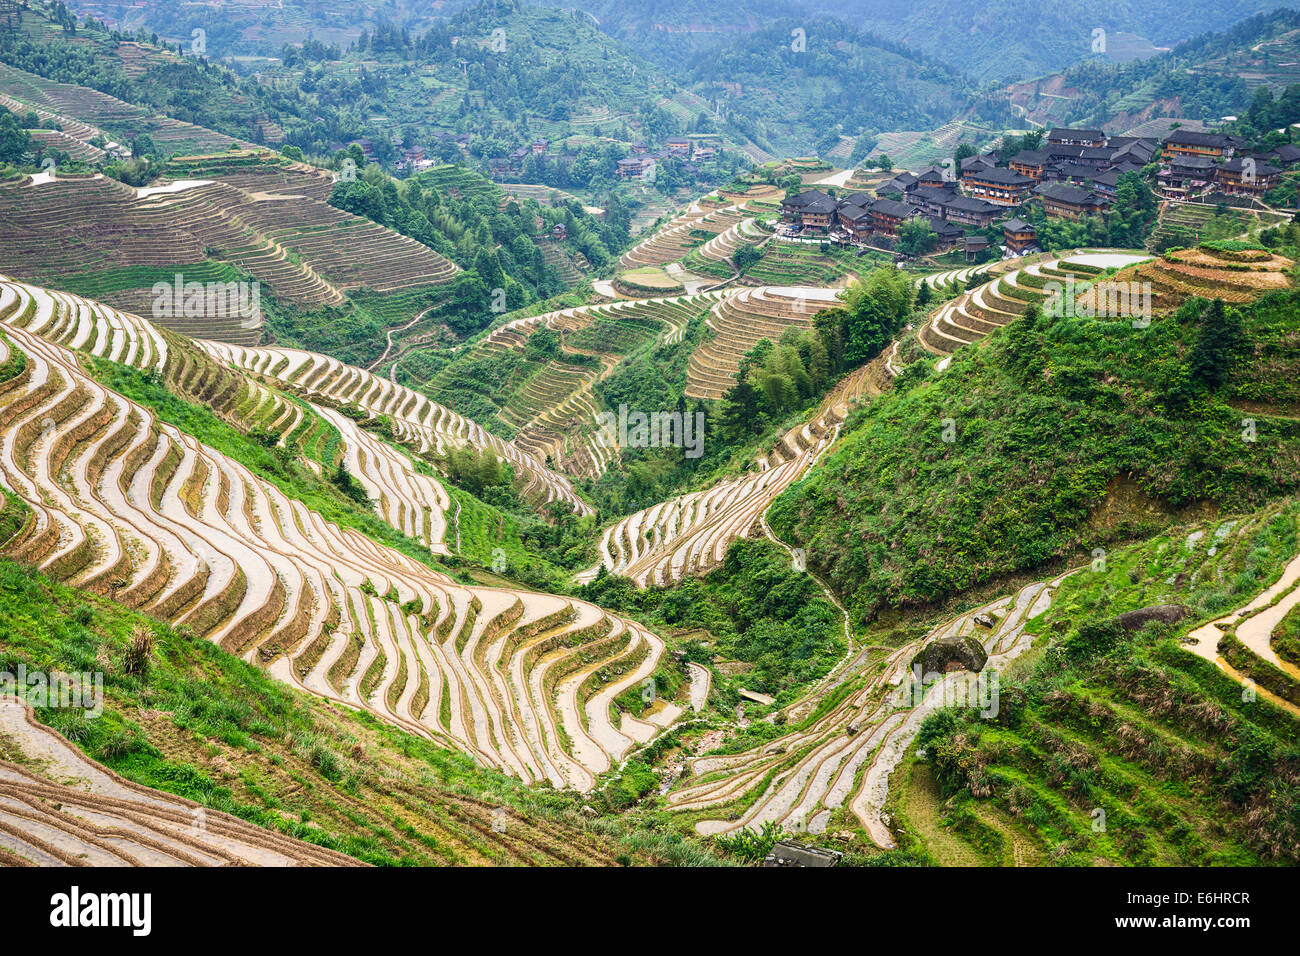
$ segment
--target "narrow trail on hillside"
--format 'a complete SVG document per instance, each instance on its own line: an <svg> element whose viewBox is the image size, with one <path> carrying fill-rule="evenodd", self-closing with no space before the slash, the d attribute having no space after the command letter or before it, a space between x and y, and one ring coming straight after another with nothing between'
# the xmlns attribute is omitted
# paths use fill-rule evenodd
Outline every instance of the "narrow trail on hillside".
<svg viewBox="0 0 1300 956"><path fill-rule="evenodd" d="M1259 659L1293 677L1297 677L1297 667L1279 658L1273 649L1270 640L1274 630L1286 615L1300 603L1300 555L1296 555L1285 568L1277 582L1262 591L1248 603L1191 631L1188 635L1188 650L1211 663L1236 682L1244 685L1248 678L1228 663L1218 651L1219 640L1228 632L1234 632L1242 645ZM1295 716L1300 716L1300 707L1255 684L1254 692Z"/></svg>
<svg viewBox="0 0 1300 956"><path fill-rule="evenodd" d="M809 687L809 693L838 673L852 658L858 649L852 628L850 615L839 599L824 580L806 567L806 557L800 559L795 550L776 535L770 527L764 510L759 516L760 526L765 536L784 550L791 556L792 566L808 574L817 584L825 596L840 613L846 646L845 654L828 672ZM794 709L796 703L786 710Z"/></svg>
<svg viewBox="0 0 1300 956"><path fill-rule="evenodd" d="M366 371L372 371L381 366L391 352L394 346L393 335L407 330L415 325L425 317L432 309L432 307L418 314L408 322L399 326L387 329L386 334L387 345L380 357L366 367Z"/></svg>
<svg viewBox="0 0 1300 956"><path fill-rule="evenodd" d="M837 815L846 824L856 820L874 843L885 850L895 846L885 812L890 776L906 755L926 715L943 704L988 696L987 680L964 670L938 675L938 680L919 685L910 667L914 655L929 642L948 636L967 635L981 642L989 656L989 670L999 670L1032 646L1034 636L1026 631L1027 622L1047 609L1065 573L1047 581L1034 583L951 618L930 629L925 636L888 651L870 672L855 671L850 677L864 677L846 694L838 693L839 682L810 695L816 719L787 723L785 734L742 752L703 755L692 759L684 785L667 793L668 806L676 811L710 811L694 825L697 833L705 836L731 833L743 828L758 830L770 822L794 832L824 833Z"/></svg>

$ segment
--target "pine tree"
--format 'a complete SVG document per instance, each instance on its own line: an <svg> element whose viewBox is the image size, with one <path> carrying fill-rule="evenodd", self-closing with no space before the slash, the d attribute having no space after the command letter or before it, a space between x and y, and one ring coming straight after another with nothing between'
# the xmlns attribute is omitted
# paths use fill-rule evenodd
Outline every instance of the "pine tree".
<svg viewBox="0 0 1300 956"><path fill-rule="evenodd" d="M1037 304L1030 306L1021 317L1007 325L1006 364L1011 376L1023 385L1028 385L1040 377L1045 366L1045 352L1040 336L1043 316Z"/></svg>
<svg viewBox="0 0 1300 956"><path fill-rule="evenodd" d="M1215 299L1202 316L1200 334L1192 351L1189 363L1192 378L1212 390L1218 388L1229 378L1245 343L1243 327L1239 314L1234 310L1226 309L1222 300Z"/></svg>

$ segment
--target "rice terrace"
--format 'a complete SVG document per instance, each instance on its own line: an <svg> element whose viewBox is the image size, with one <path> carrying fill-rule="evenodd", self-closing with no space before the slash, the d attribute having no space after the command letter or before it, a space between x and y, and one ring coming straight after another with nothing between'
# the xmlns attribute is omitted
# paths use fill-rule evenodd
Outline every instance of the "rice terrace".
<svg viewBox="0 0 1300 956"><path fill-rule="evenodd" d="M970 9L864 0L726 5L490 0L168 4L157 0L0 0L0 866L86 873L79 883L23 884L52 927L168 937L213 867L343 869L343 885L293 884L303 897L358 896L388 867L874 869L876 904L957 888L967 866L1053 872L1008 890L1091 902L1078 927L1246 928L1266 921L1268 873L1300 863L1300 89L1293 61L1300 11L1250 3L1095 3L1084 20L994 0ZM100 884L99 872L122 866L195 872L173 883ZM1171 881L1211 866L1227 880L1200 902Z"/></svg>

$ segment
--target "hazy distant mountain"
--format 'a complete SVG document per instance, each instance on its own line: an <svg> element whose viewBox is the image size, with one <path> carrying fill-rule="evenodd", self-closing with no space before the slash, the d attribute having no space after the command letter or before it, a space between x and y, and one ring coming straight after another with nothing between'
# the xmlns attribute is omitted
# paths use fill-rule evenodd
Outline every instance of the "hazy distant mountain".
<svg viewBox="0 0 1300 956"><path fill-rule="evenodd" d="M1048 4L1033 0L983 0L975 4L958 4L937 0L804 0L808 12L833 15L878 34L920 49L981 80L997 80L1032 77L1061 68L1103 52L1124 61L1143 37L1156 47L1169 47L1206 31L1221 29L1254 14L1283 7L1296 8L1300 3L1275 0L1062 0ZM1095 30L1105 30L1105 51L1094 50Z"/></svg>

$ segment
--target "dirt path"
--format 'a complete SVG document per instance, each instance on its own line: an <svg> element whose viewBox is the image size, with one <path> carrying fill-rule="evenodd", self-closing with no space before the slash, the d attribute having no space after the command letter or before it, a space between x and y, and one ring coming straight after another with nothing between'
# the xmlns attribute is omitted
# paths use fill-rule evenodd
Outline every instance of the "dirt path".
<svg viewBox="0 0 1300 956"><path fill-rule="evenodd" d="M858 649L854 636L849 613L823 579L806 568L806 558L802 560L796 555L796 551L775 535L767 521L765 511L759 515L760 525L765 536L791 555L793 564L813 578L822 591L827 600L834 605L841 615L846 648L845 654L827 673L812 686L817 687L837 674L852 658Z"/></svg>
<svg viewBox="0 0 1300 956"><path fill-rule="evenodd" d="M428 309L423 312L419 313L406 324L392 328L386 329L386 348L379 358L366 367L368 371L372 371L383 364L394 347L393 335L404 331L415 325L433 309Z"/></svg>
<svg viewBox="0 0 1300 956"><path fill-rule="evenodd" d="M1188 635L1188 650L1210 662L1239 683L1245 679L1218 654L1217 645L1224 633L1235 625L1237 638L1251 652L1261 659L1300 680L1300 669L1278 657L1270 642L1272 632L1291 609L1300 603L1300 555L1296 555L1284 569L1278 581L1264 590L1244 606L1193 630ZM1294 714L1300 715L1300 708L1262 688L1256 687L1255 692Z"/></svg>
<svg viewBox="0 0 1300 956"><path fill-rule="evenodd" d="M709 669L695 662L688 662L687 667L691 679L689 695L691 709L697 713L702 712L706 705L709 692L711 688L712 673Z"/></svg>

